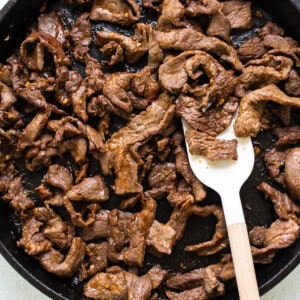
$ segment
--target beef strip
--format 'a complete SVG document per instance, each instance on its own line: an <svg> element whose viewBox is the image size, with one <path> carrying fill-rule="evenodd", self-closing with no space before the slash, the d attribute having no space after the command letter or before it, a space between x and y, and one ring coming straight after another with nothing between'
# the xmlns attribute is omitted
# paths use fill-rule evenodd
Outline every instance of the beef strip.
<svg viewBox="0 0 300 300"><path fill-rule="evenodd" d="M259 35L262 39L265 35L272 34L281 36L285 35L285 33L284 29L279 26L276 23L269 21L261 28L260 27L259 33Z"/></svg>
<svg viewBox="0 0 300 300"><path fill-rule="evenodd" d="M50 273L55 274L61 277L69 278L73 276L76 272L84 258L86 245L80 237L74 237L72 240L71 245L68 252L65 257L58 251L52 248L49 252L44 253L38 257L40 263L43 268Z"/></svg>
<svg viewBox="0 0 300 300"><path fill-rule="evenodd" d="M109 192L107 188L103 178L101 176L97 175L98 176L84 178L82 182L74 186L70 189L69 190L66 195L71 201L82 201L102 202L108 200L109 196Z"/></svg>
<svg viewBox="0 0 300 300"><path fill-rule="evenodd" d="M152 286L153 289L157 289L162 283L168 274L168 272L167 271L162 269L160 265L155 265L143 276L146 277L150 279Z"/></svg>
<svg viewBox="0 0 300 300"><path fill-rule="evenodd" d="M43 182L44 182L54 187L61 189L66 192L67 191L71 188L73 181L73 177L71 173L67 168L57 164L54 164L49 167L47 172L43 178Z"/></svg>
<svg viewBox="0 0 300 300"><path fill-rule="evenodd" d="M133 0L116 0L108 2L103 0L96 0L93 4L90 17L92 21L106 21L123 25L128 26L136 22L140 19L140 8L138 4Z"/></svg>
<svg viewBox="0 0 300 300"><path fill-rule="evenodd" d="M295 125L295 126L286 127L280 128L281 127L275 128L273 132L278 139L276 143L275 144L276 147L283 147L295 144L299 142L300 140L300 126Z"/></svg>
<svg viewBox="0 0 300 300"><path fill-rule="evenodd" d="M223 12L225 16L229 19L230 23L232 29L244 29L242 30L250 29L253 25L253 23L251 11L251 3L252 2L248 1L232 0L234 1L227 1L223 2L222 12Z"/></svg>
<svg viewBox="0 0 300 300"><path fill-rule="evenodd" d="M241 60L241 61L246 62L251 59L253 59L260 58L267 50L262 43L260 38L256 36L244 42L240 47L238 51L239 56Z"/></svg>
<svg viewBox="0 0 300 300"><path fill-rule="evenodd" d="M87 143L85 139L81 137L76 137L71 139L65 140L59 145L59 153L62 155L66 153L70 153L77 164L81 164L86 161L87 155Z"/></svg>
<svg viewBox="0 0 300 300"><path fill-rule="evenodd" d="M44 236L48 239L56 246L61 249L71 246L71 242L74 237L75 233L74 227L68 223L63 221L61 217L52 210L52 209L44 207L38 207L33 210L33 214L35 219L43 223L43 226L41 232Z"/></svg>
<svg viewBox="0 0 300 300"><path fill-rule="evenodd" d="M156 203L152 198L146 197L142 197L141 201L142 205L142 210L139 212L134 214L122 212L126 219L122 220L121 212L117 210L113 210L109 216L109 224L108 241L109 245L108 250L108 256L111 261L123 261L130 266L142 266L146 248L146 239L151 225L154 220L156 211Z"/></svg>
<svg viewBox="0 0 300 300"><path fill-rule="evenodd" d="M193 29L186 28L188 29L175 29L168 32L154 31L156 39L161 49L165 50L172 49L181 51L196 50L201 50L220 57L221 60L228 62L233 65L234 69L240 70L242 65L237 56L236 52L233 47L215 37L207 37L202 33Z"/></svg>
<svg viewBox="0 0 300 300"><path fill-rule="evenodd" d="M108 62L107 62L109 66L113 66L123 62L124 58L123 49L120 45L114 41L111 41L106 44L100 49L101 53L102 53L108 58L109 58Z"/></svg>
<svg viewBox="0 0 300 300"><path fill-rule="evenodd" d="M294 200L300 201L300 185L298 173L299 173L300 163L300 150L299 146L294 148L290 149L288 153L287 154L285 164L284 177L287 188Z"/></svg>
<svg viewBox="0 0 300 300"><path fill-rule="evenodd" d="M74 44L73 55L77 60L82 61L83 61L84 57L89 50L89 46L92 40L91 33L91 25L89 19L89 14L87 13L82 13L76 20L70 32L70 36L73 43Z"/></svg>
<svg viewBox="0 0 300 300"><path fill-rule="evenodd" d="M208 27L206 31L207 35L211 36L215 36L222 39L230 44L231 40L230 33L231 29L231 25L229 19L220 11L214 14L211 19Z"/></svg>
<svg viewBox="0 0 300 300"><path fill-rule="evenodd" d="M287 220L294 217L293 213L293 205L292 201L289 196L285 193L283 193L269 185L269 184L265 182L261 182L257 187L257 189L264 193L265 197L270 199L272 202L274 206L275 211L279 218L283 220Z"/></svg>
<svg viewBox="0 0 300 300"><path fill-rule="evenodd" d="M105 175L109 173L111 168L113 168L116 174L115 187L115 192L118 194L134 193L142 191L142 186L138 183L137 164L128 151L128 146L133 145L138 142L146 140L150 137L161 132L167 128L174 114L175 107L171 103L171 98L166 94L161 94L158 100L151 103L146 110L135 117L127 124L127 126L114 133L110 139L106 141L106 146L107 152L99 158L102 170Z"/></svg>
<svg viewBox="0 0 300 300"><path fill-rule="evenodd" d="M153 167L148 176L148 183L151 189L154 189L158 195L156 195L156 198L161 198L167 193L171 190L175 188L176 178L176 167L174 163L171 163L167 162L163 164L157 164Z"/></svg>
<svg viewBox="0 0 300 300"><path fill-rule="evenodd" d="M89 241L98 238L103 238L108 236L108 232L109 228L108 218L110 211L106 210L100 210L96 215L94 222L90 225L84 228L83 231L82 236L85 241Z"/></svg>
<svg viewBox="0 0 300 300"><path fill-rule="evenodd" d="M17 101L17 99L12 89L10 88L4 83L0 81L0 101L1 99L0 106L0 111L5 111Z"/></svg>
<svg viewBox="0 0 300 300"><path fill-rule="evenodd" d="M54 11L51 12L47 14L41 14L38 19L38 30L40 33L44 33L50 35L58 40L63 46L67 46L67 39L66 41L65 31L62 22L60 18Z"/></svg>
<svg viewBox="0 0 300 300"><path fill-rule="evenodd" d="M87 254L89 258L87 262L83 262L81 266L80 267L78 277L80 281L83 281L91 277L97 273L102 271L106 269L107 265L107 242L103 242L99 244L91 243L86 246L86 254Z"/></svg>
<svg viewBox="0 0 300 300"><path fill-rule="evenodd" d="M191 154L196 155L200 155L205 157L212 161L223 160L227 160L229 159L234 160L238 160L237 147L237 139L228 140L224 140L218 139L207 134L203 132L199 132L194 130L186 130L186 136L187 140Z"/></svg>
<svg viewBox="0 0 300 300"><path fill-rule="evenodd" d="M197 178L192 171L189 162L186 152L180 144L177 144L174 153L176 156L176 169L184 178L187 183L188 184L192 187L192 191L196 201L199 202L203 200L206 196L206 192L204 187L203 185ZM183 136L179 137L179 141L181 140L182 142Z"/></svg>
<svg viewBox="0 0 300 300"><path fill-rule="evenodd" d="M202 0L198 1L193 0L189 0L187 1L186 2L186 6L187 4L185 11L188 16L194 17L200 15L207 15L205 14L211 15L215 15L222 7L223 6L219 1L215 0L207 0L209 1Z"/></svg>
<svg viewBox="0 0 300 300"><path fill-rule="evenodd" d="M289 97L283 92L274 84L270 84L260 89L250 92L243 97L241 101L238 115L234 125L235 134L239 137L256 136L260 129L260 119L263 114L265 106L265 102L270 100L275 102L281 105L287 105L292 106L299 107L300 103L300 99L295 97Z"/></svg>
<svg viewBox="0 0 300 300"><path fill-rule="evenodd" d="M299 97L300 97L300 77L297 72L296 70L291 70L289 74L289 76L286 83L285 84L285 91L286 91L288 95Z"/></svg>

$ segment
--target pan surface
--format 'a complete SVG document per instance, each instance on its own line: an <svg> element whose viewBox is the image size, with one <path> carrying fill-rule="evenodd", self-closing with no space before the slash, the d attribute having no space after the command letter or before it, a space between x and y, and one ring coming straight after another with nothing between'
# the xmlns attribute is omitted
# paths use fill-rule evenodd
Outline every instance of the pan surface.
<svg viewBox="0 0 300 300"><path fill-rule="evenodd" d="M71 280L63 280L44 271L36 261L24 253L23 249L17 247L16 242L20 237L21 230L20 224L13 214L11 209L5 204L0 202L1 216L0 221L0 252L20 274L35 286L53 299L87 299L82 294L82 286L76 278ZM268 181L268 177L264 167L263 158L264 153L274 145L274 138L270 133L266 132L257 136L253 141L262 151L256 158L255 167L250 177L241 190L241 195L247 224L249 229L256 225L268 225L274 221L276 216L271 202L264 199L261 193L256 190L255 186L263 180ZM208 264L217 262L221 254L207 258L202 258L182 251L186 245L207 240L214 232L214 218L200 219L196 217L191 217L182 239L174 249L171 256L160 259L149 255L145 256L145 270L157 262L171 272L185 272ZM10 1L0 14L0 61L4 62L8 55L12 54L26 35L26 30L34 21L43 2L34 0L22 0L18 1ZM263 11L264 18L255 19L255 25L250 31L235 33L233 37L235 43L240 44L255 34L262 25L272 17L294 37L300 40L300 1L279 1L272 1L272 8L264 4L270 1L259 1L259 6L254 2L253 9ZM272 264L266 265L257 265L256 270L261 295L282 280L300 261L300 239L287 249L278 252ZM70 26L82 11L65 5L60 1L48 1L47 10L59 10L65 25ZM96 31L105 29L131 35L131 31L115 25L97 22L93 24L93 34L95 38ZM42 172L31 174L25 172L25 187L29 190L37 186L44 173ZM167 221L172 209L163 201L158 204L158 214L156 218L160 221ZM143 9L141 22L152 23L157 19L156 13ZM210 189L205 204L220 203L219 196ZM117 71L135 71L140 69L144 62L142 61L136 66L124 64ZM238 299L236 288L232 288L220 299L227 300L233 300ZM102 206L106 209L114 207L118 200L117 196L113 196L108 204ZM97 48L92 46L91 54L98 59L102 59ZM95 167L90 170L91 175L98 174L99 170ZM73 67L78 70L82 70L82 65L74 63ZM116 129L120 124L120 120L115 117L114 122ZM165 299L162 286L159 299ZM21 162L18 169L25 170ZM104 69L105 72L116 71L111 69ZM58 161L62 164L68 164L68 161Z"/></svg>

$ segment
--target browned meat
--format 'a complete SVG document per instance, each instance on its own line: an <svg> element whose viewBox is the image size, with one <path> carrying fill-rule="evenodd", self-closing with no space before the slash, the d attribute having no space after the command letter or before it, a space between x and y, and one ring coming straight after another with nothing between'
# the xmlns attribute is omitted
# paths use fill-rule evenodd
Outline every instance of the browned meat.
<svg viewBox="0 0 300 300"><path fill-rule="evenodd" d="M242 61L245 62L251 59L255 59L261 57L267 50L262 43L260 38L258 37L253 37L242 44L238 51L239 56Z"/></svg>
<svg viewBox="0 0 300 300"><path fill-rule="evenodd" d="M146 197L142 197L141 201L142 205L142 211L134 214L121 212L115 209L109 214L109 224L108 241L109 245L108 250L108 256L111 261L123 261L130 266L142 266L146 248L146 238L148 234L156 213L156 203L152 198Z"/></svg>
<svg viewBox="0 0 300 300"><path fill-rule="evenodd" d="M42 71L45 64L45 60L44 55L46 49L51 55L52 54L54 62L57 67L63 65L68 65L70 61L63 51L62 46L58 40L50 35L43 33L33 32L25 39L21 45L20 50L20 54L22 62L31 70L38 71Z"/></svg>
<svg viewBox="0 0 300 300"><path fill-rule="evenodd" d="M253 25L253 23L251 11L251 3L252 2L248 1L232 0L234 1L227 1L223 2L223 4L222 11L229 20L232 29L250 29Z"/></svg>
<svg viewBox="0 0 300 300"><path fill-rule="evenodd" d="M47 172L43 178L43 181L52 186L63 190L64 191L68 191L71 187L73 183L73 177L71 173L67 168L57 164L54 164L49 167Z"/></svg>
<svg viewBox="0 0 300 300"><path fill-rule="evenodd" d="M84 258L85 252L85 244L80 237L74 237L68 252L65 258L59 251L52 249L48 252L42 254L39 258L40 263L43 268L50 273L55 274L59 276L68 278L73 276L79 267Z"/></svg>
<svg viewBox="0 0 300 300"><path fill-rule="evenodd" d="M206 192L203 185L197 178L192 171L190 166L189 163L187 155L185 151L181 145L177 145L174 152L176 156L176 169L184 178L187 183L188 184L192 187L192 191L196 201L198 202L203 200L206 196ZM181 138L182 140L182 135Z"/></svg>
<svg viewBox="0 0 300 300"><path fill-rule="evenodd" d="M162 269L160 265L156 265L152 267L144 276L150 279L152 286L153 289L157 289L161 284L166 277L168 273L167 271Z"/></svg>
<svg viewBox="0 0 300 300"><path fill-rule="evenodd" d="M77 164L81 164L82 163L86 160L87 150L87 143L85 139L80 137L76 137L71 139L63 141L59 146L59 151L62 156L65 153L70 153Z"/></svg>
<svg viewBox="0 0 300 300"><path fill-rule="evenodd" d="M60 216L51 209L43 207L38 207L33 210L33 212L35 219L43 223L43 226L41 232L44 236L48 239L56 246L61 249L71 246L71 242L74 237L75 233L74 227L70 224L62 220Z"/></svg>
<svg viewBox="0 0 300 300"><path fill-rule="evenodd" d="M215 36L220 38L230 43L231 41L230 33L231 29L231 25L229 20L221 11L215 13L212 17L206 32L208 36Z"/></svg>
<svg viewBox="0 0 300 300"><path fill-rule="evenodd" d="M298 176L300 169L300 150L299 146L289 150L286 157L284 175L285 173L285 182L289 191L294 200L300 201L300 187L299 174Z"/></svg>
<svg viewBox="0 0 300 300"><path fill-rule="evenodd" d="M78 277L80 281L83 281L91 277L97 273L102 271L106 269L107 265L107 242L102 242L101 244L97 244L91 243L86 246L86 254L87 254L89 258L88 262L83 262L79 270L79 272Z"/></svg>
<svg viewBox="0 0 300 300"><path fill-rule="evenodd" d="M300 77L297 72L298 71L292 70L291 70L287 81L285 85L285 91L286 91L288 95L299 97L300 97Z"/></svg>
<svg viewBox="0 0 300 300"><path fill-rule="evenodd" d="M219 1L215 0L199 0L201 1L193 0L190 0L186 1L187 6L186 9L186 15L194 17L200 15L206 14L211 15L215 15L222 8L222 4Z"/></svg>
<svg viewBox="0 0 300 300"><path fill-rule="evenodd" d="M238 160L237 147L237 139L228 140L224 140L218 139L203 132L199 132L194 130L189 130L185 133L191 154L196 155L200 155L205 157L212 161L232 159L233 160Z"/></svg>
<svg viewBox="0 0 300 300"><path fill-rule="evenodd" d="M260 89L250 92L243 97L241 101L238 115L234 125L235 133L238 137L255 136L259 132L260 128L260 119L263 114L265 106L265 101L273 101L281 105L287 105L292 106L299 107L300 103L300 99L295 97L290 97L281 91L278 87L273 84L270 84Z"/></svg>
<svg viewBox="0 0 300 300"><path fill-rule="evenodd" d="M151 189L153 189L157 192L159 192L159 195L156 195L157 199L162 197L171 190L175 188L176 178L176 167L174 163L169 163L167 162L163 164L158 164L154 166L148 176L148 183Z"/></svg>
<svg viewBox="0 0 300 300"><path fill-rule="evenodd" d="M123 62L124 58L123 52L123 48L119 44L114 41L110 41L101 48L100 51L109 59L108 61L108 65L113 66L118 64L119 63Z"/></svg>
<svg viewBox="0 0 300 300"><path fill-rule="evenodd" d="M108 218L110 211L106 210L100 210L96 215L94 222L90 225L84 228L82 236L85 241L87 241L92 240L98 238L103 238L108 236L109 225L108 222Z"/></svg>
<svg viewBox="0 0 300 300"><path fill-rule="evenodd" d="M5 111L17 101L17 99L14 93L7 85L0 81L0 98L1 102L0 105L0 109L1 111ZM1 70L0 72L1 74Z"/></svg>
<svg viewBox="0 0 300 300"><path fill-rule="evenodd" d="M300 140L300 126L291 126L289 127L277 128L273 131L275 135L276 135L278 139L275 145L277 146L275 147L282 147L292 145L298 143Z"/></svg>
<svg viewBox="0 0 300 300"><path fill-rule="evenodd" d="M293 214L293 204L289 196L285 193L283 193L276 189L271 186L265 182L261 182L257 187L258 190L262 191L265 195L266 198L270 198L274 206L275 211L279 218L283 220L286 220L294 217Z"/></svg>
<svg viewBox="0 0 300 300"><path fill-rule="evenodd" d="M76 59L81 61L82 60L83 60L85 55L89 50L88 46L90 45L92 39L91 36L91 25L89 19L89 14L87 13L83 13L78 17L73 26L70 32L70 36L72 41L74 44L73 54Z"/></svg>
<svg viewBox="0 0 300 300"><path fill-rule="evenodd" d="M153 9L157 11L159 11L160 10L159 5L162 1L163 0L142 0L143 6L149 8Z"/></svg>
<svg viewBox="0 0 300 300"><path fill-rule="evenodd" d="M90 177L84 178L82 182L74 186L67 192L66 196L72 201L82 201L80 200L86 201L101 202L106 201L109 197L109 192L103 179L101 176L93 176L95 177Z"/></svg>
<svg viewBox="0 0 300 300"><path fill-rule="evenodd" d="M133 0L114 0L109 2L101 0L94 1L90 17L94 21L106 21L123 25L128 26L138 21L140 17L140 8L138 4Z"/></svg>
<svg viewBox="0 0 300 300"><path fill-rule="evenodd" d="M268 21L259 31L259 35L262 39L265 35L272 34L281 36L285 35L285 33L283 29L275 23Z"/></svg>
<svg viewBox="0 0 300 300"><path fill-rule="evenodd" d="M54 11L51 12L47 14L41 14L38 19L38 30L40 33L44 33L50 35L55 38L64 46L66 45L66 38L64 28L60 18L59 17Z"/></svg>
<svg viewBox="0 0 300 300"><path fill-rule="evenodd" d="M202 33L193 29L175 29L168 32L154 31L156 39L161 49L167 50L168 49L172 49L181 51L194 50L201 50L220 57L221 60L231 63L235 69L239 70L243 67L237 56L237 54L233 47L215 37L207 37Z"/></svg>

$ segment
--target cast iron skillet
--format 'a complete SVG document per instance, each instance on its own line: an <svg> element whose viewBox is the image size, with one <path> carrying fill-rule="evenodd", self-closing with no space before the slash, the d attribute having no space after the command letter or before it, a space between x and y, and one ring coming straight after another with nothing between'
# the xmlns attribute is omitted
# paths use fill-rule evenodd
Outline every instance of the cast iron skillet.
<svg viewBox="0 0 300 300"><path fill-rule="evenodd" d="M87 299L82 294L82 287L77 278L70 280L63 280L44 271L36 261L24 253L23 249L16 247L16 242L20 237L21 230L19 222L14 216L10 208L0 201L0 252L19 273L37 288L53 299ZM214 232L214 218L200 219L193 216L188 222L184 237L174 249L172 256L159 259L146 254L145 261L145 270L150 268L154 264L159 263L171 272L184 272L218 261L220 254L209 258L200 258L195 255L188 254L183 251L184 245L197 243L208 239ZM274 137L268 132L259 135L254 141L262 150L261 154L256 157L255 167L251 176L242 189L241 193L247 224L250 230L254 225L269 225L276 217L272 204L263 197L254 187L263 180L268 181L262 158L264 154L274 143ZM19 45L25 36L26 30L35 20L43 3L41 0L11 0L0 13L0 62L5 60ZM238 32L234 34L234 40L237 45L252 36L271 16L277 23L285 28L288 34L300 41L300 0L276 0L270 1L254 1L254 9L261 8L265 11L263 19L256 19L254 28L247 32ZM286 276L300 261L300 238L290 248L281 251L276 255L272 264L255 266L261 295L266 292ZM71 8L56 1L49 1L49 8L61 9L65 25L70 25L76 16L80 15L80 10ZM37 185L44 172L30 174L25 172L25 187L30 190ZM161 201L158 207L157 219L163 222L168 219L172 209ZM103 23L93 24L93 33L104 28L125 33L130 35L130 31L114 25ZM142 10L142 22L151 23L156 17L154 13L147 10ZM209 189L206 204L221 203L217 194ZM221 298L224 300L237 300L238 296L236 289L227 289L227 294ZM111 201L105 208L111 208L119 202L118 198L110 191L112 195ZM133 71L139 69L141 65L132 67L125 64L118 70ZM100 58L98 49L92 48L91 53L96 57ZM81 71L83 67L79 64L73 63L73 67ZM99 170L95 167L90 170L91 175L97 174ZM162 286L160 293L160 299L165 299ZM116 129L120 122L117 118L114 125ZM68 164L67 159L59 163ZM23 170L22 164L18 167ZM294 118L296 122L300 122Z"/></svg>

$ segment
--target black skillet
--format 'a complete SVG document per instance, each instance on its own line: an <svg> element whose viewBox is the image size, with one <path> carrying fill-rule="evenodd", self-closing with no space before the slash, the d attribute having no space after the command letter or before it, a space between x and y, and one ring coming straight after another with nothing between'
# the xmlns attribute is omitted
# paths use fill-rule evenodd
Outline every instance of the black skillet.
<svg viewBox="0 0 300 300"><path fill-rule="evenodd" d="M8 207L0 201L0 252L19 273L37 288L53 299L86 299L82 295L82 287L77 278L70 280L63 280L44 271L35 260L24 253L22 249L15 245L20 236L20 225ZM28 28L35 20L41 7L46 2L39 0L11 0L0 13L0 62L4 62L7 57L16 49L24 38ZM274 144L274 138L269 132L259 135L254 141L262 150L261 154L257 156L254 170L250 178L242 189L241 194L246 218L249 229L256 225L268 225L276 218L273 206L254 188L260 181L268 179L262 160L263 153ZM217 261L220 257L202 258L189 254L184 253L183 249L185 245L207 240L213 232L214 219L200 219L192 217L189 221L184 237L175 248L171 257L159 259L147 255L145 259L145 269L158 262L171 272L185 272ZM262 1L254 1L254 10L260 7L264 12L264 17L255 21L255 27L247 32L239 32L234 34L234 40L237 45L252 36L270 17L280 25L284 27L288 34L300 41L300 0L266 0ZM261 295L274 286L296 267L300 261L300 238L290 248L281 251L276 255L272 264L255 266ZM48 9L61 10L65 25L69 26L80 12L78 8L74 9L62 4L58 1L49 1ZM31 174L25 173L25 186L29 190L36 186L43 173ZM110 24L98 23L93 25L94 32L106 28L126 34L131 32ZM157 218L162 221L167 221L171 211L170 207L160 203ZM154 22L156 16L148 10L142 10L142 22ZM236 289L227 289L227 294L220 299L235 300L239 298ZM207 203L220 203L219 196L209 189ZM139 69L141 65L132 67L124 64L120 69L130 71ZM99 58L99 53L97 49L91 49L92 55ZM164 299L163 288L160 292L160 299ZM90 173L98 173L97 168L93 168ZM111 202L114 204L119 200L114 197ZM74 67L80 70L82 66L74 64Z"/></svg>

